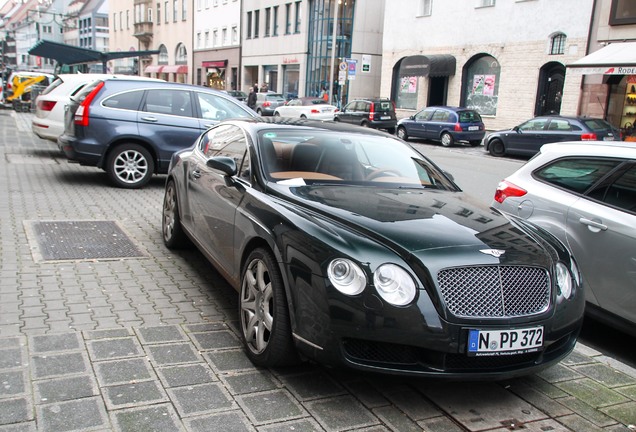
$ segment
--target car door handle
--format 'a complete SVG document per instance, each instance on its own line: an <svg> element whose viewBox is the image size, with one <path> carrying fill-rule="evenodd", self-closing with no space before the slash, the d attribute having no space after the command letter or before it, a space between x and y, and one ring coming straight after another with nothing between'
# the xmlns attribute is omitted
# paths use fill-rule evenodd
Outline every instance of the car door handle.
<svg viewBox="0 0 636 432"><path fill-rule="evenodd" d="M201 171L197 169L192 171L191 171L190 175L192 179L199 179L201 176Z"/></svg>
<svg viewBox="0 0 636 432"><path fill-rule="evenodd" d="M141 117L141 120L151 122L156 122L159 120L155 117L150 116L148 117Z"/></svg>
<svg viewBox="0 0 636 432"><path fill-rule="evenodd" d="M592 228L595 228L599 230L605 231L608 229L607 225L589 219L583 218L579 218L579 222Z"/></svg>

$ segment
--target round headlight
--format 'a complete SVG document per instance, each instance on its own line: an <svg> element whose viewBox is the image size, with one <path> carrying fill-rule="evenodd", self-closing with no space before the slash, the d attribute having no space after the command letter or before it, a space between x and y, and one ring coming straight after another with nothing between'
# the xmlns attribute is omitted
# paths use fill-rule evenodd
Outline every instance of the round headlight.
<svg viewBox="0 0 636 432"><path fill-rule="evenodd" d="M558 262L556 265L556 273L557 283L560 293L564 298L568 299L571 297L573 288L572 278L570 272L564 263Z"/></svg>
<svg viewBox="0 0 636 432"><path fill-rule="evenodd" d="M393 264L382 264L374 273L374 284L378 292L383 299L392 304L398 306L403 306L409 303L414 299L416 292L415 284L412 278L405 270L398 266Z"/></svg>
<svg viewBox="0 0 636 432"><path fill-rule="evenodd" d="M329 280L336 289L346 295L356 295L362 292L366 285L366 278L362 269L353 262L347 259L334 259L328 266L327 272Z"/></svg>

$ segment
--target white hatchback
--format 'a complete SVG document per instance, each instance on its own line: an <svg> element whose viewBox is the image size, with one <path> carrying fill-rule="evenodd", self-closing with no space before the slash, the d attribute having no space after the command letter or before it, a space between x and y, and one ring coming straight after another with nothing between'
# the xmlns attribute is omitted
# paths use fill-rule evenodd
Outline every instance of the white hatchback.
<svg viewBox="0 0 636 432"><path fill-rule="evenodd" d="M122 75L102 74L59 74L56 78L44 91L37 96L35 103L35 115L32 121L32 130L38 137L56 142L58 137L64 132L64 123L65 109L71 97L76 94L86 85L99 79L108 78L117 78L136 79L156 81L164 81L152 78Z"/></svg>

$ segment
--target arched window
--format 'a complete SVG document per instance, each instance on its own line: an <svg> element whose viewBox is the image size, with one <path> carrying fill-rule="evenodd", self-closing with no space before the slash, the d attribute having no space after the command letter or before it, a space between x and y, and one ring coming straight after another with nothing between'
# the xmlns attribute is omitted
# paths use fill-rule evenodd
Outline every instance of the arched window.
<svg viewBox="0 0 636 432"><path fill-rule="evenodd" d="M183 43L179 43L176 50L176 57L175 55L176 60L175 64L187 64L187 50L184 44Z"/></svg>
<svg viewBox="0 0 636 432"><path fill-rule="evenodd" d="M475 57L468 62L464 68L463 79L463 93L462 97L463 105L468 108L474 109L483 115L496 115L498 99L498 90L500 78L500 66L497 60L493 57L484 53L483 55Z"/></svg>
<svg viewBox="0 0 636 432"><path fill-rule="evenodd" d="M550 55L555 55L564 54L565 51L566 35L562 33L557 33L551 37L550 50Z"/></svg>
<svg viewBox="0 0 636 432"><path fill-rule="evenodd" d="M158 64L162 65L166 65L169 63L168 52L166 47L163 44L159 46Z"/></svg>

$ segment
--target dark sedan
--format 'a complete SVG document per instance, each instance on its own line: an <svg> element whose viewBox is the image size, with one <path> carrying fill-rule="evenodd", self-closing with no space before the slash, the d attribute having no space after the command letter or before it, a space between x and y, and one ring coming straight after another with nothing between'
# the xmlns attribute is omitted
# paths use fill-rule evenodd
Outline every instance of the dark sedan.
<svg viewBox="0 0 636 432"><path fill-rule="evenodd" d="M479 113L474 110L460 107L440 106L431 106L423 109L414 115L400 120L397 126L397 136L405 141L411 138L417 138L440 142L443 146L448 147L453 145L457 142L466 142L473 146L479 146L485 135L485 126Z"/></svg>
<svg viewBox="0 0 636 432"><path fill-rule="evenodd" d="M336 124L278 118L226 121L205 132L192 147L173 155L165 189L162 222L164 244L172 248L194 243L239 294L239 329L249 357L256 365L268 367L287 365L305 356L322 363L388 373L478 379L495 379L532 373L559 361L572 351L582 322L584 297L577 268L567 249L555 237L525 221L495 211L469 198L432 162L403 141L374 130Z"/></svg>
<svg viewBox="0 0 636 432"><path fill-rule="evenodd" d="M549 143L571 141L620 141L620 131L604 120L595 118L583 117L549 116L536 117L510 129L494 132L488 135L485 140L485 148L492 156L503 156L507 154L527 156L532 156L538 153L542 145Z"/></svg>

